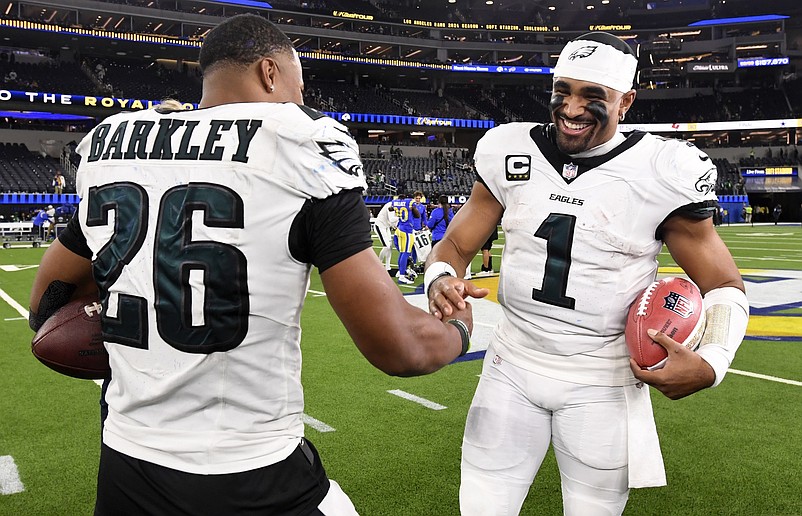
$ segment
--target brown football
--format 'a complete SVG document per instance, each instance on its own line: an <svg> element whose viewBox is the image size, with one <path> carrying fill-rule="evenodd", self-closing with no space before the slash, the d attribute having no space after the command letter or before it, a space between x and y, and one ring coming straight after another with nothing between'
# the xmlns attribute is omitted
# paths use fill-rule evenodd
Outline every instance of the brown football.
<svg viewBox="0 0 802 516"><path fill-rule="evenodd" d="M103 342L100 317L102 308L96 294L71 301L57 311L45 321L32 340L31 345L33 355L46 366L60 373L71 377L85 379L102 379L110 377L109 357Z"/></svg>
<svg viewBox="0 0 802 516"><path fill-rule="evenodd" d="M687 279L670 277L654 282L641 293L631 306L625 329L625 338L631 355L642 368L653 370L663 367L667 358L666 350L648 336L647 330L652 329L660 331L694 351L698 348L706 323L702 296L697 286Z"/></svg>

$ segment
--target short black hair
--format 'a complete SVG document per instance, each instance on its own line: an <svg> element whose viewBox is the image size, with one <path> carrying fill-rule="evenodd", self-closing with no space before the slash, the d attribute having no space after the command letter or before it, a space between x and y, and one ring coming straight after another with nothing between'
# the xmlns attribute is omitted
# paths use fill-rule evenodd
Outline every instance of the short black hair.
<svg viewBox="0 0 802 516"><path fill-rule="evenodd" d="M205 73L211 68L224 64L246 67L262 58L284 53L290 53L293 48L292 42L275 24L260 16L252 14L243 14L226 19L211 30L204 39L200 50L199 61L201 72Z"/></svg>

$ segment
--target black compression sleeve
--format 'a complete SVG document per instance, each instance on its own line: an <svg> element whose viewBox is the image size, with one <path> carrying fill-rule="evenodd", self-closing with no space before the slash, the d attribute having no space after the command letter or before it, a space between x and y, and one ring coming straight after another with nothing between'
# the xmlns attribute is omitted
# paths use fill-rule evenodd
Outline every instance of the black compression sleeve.
<svg viewBox="0 0 802 516"><path fill-rule="evenodd" d="M87 243L86 239L82 232L79 221L77 209L68 223L66 228L60 233L58 238L60 243L69 250L78 255L91 260L93 254Z"/></svg>
<svg viewBox="0 0 802 516"><path fill-rule="evenodd" d="M38 331L47 319L68 302L76 289L76 285L63 282L59 280L55 280L48 285L40 300L38 313L29 310L29 325L32 330Z"/></svg>
<svg viewBox="0 0 802 516"><path fill-rule="evenodd" d="M655 240L662 240L663 232L663 228L666 222L671 218L675 216L679 216L692 219L701 220L712 217L714 213L718 208L718 202L711 200L696 203L692 203L678 208L673 211L660 223L655 232Z"/></svg>
<svg viewBox="0 0 802 516"><path fill-rule="evenodd" d="M311 199L305 203L293 222L289 237L290 252L296 260L315 265L321 272L347 258L372 246L370 215L364 203L360 190L347 190L324 199Z"/></svg>

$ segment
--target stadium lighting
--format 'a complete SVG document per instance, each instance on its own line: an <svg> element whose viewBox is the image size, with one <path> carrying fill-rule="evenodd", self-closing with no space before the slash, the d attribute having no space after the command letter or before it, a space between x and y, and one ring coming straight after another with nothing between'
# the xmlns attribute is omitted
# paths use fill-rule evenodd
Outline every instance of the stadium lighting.
<svg viewBox="0 0 802 516"><path fill-rule="evenodd" d="M553 11L557 10L556 9L556 6L550 5L549 7L548 5L548 10Z"/></svg>
<svg viewBox="0 0 802 516"><path fill-rule="evenodd" d="M486 5L493 5L494 3L494 1L492 0L486 0Z"/></svg>
<svg viewBox="0 0 802 516"><path fill-rule="evenodd" d="M455 1L457 0L448 0L448 3L452 4L457 2Z"/></svg>
<svg viewBox="0 0 802 516"><path fill-rule="evenodd" d="M591 10L595 8L595 6L591 5L587 5L586 8L587 10Z"/></svg>

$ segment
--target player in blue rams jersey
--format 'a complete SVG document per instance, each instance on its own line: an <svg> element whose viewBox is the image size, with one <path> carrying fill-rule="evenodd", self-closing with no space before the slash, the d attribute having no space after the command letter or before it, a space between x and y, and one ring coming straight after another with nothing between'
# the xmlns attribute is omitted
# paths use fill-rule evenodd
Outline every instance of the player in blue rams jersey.
<svg viewBox="0 0 802 516"><path fill-rule="evenodd" d="M413 216L412 221L413 228L416 232L421 230L427 225L427 212L423 194L420 190L413 193L413 204L418 211L418 216Z"/></svg>
<svg viewBox="0 0 802 516"><path fill-rule="evenodd" d="M417 239L421 231L427 227L427 208L423 192L416 190L413 194L413 204L418 211L419 215L412 218L412 222L414 233L414 238ZM420 256L418 248L419 245L416 241L412 253L412 262L409 266L409 272L413 278L417 276L418 271L422 272L423 263L425 260L426 256ZM428 256L428 247L426 254Z"/></svg>
<svg viewBox="0 0 802 516"><path fill-rule="evenodd" d="M398 223L396 231L397 245L399 251L398 266L399 270L397 275L399 284L411 284L414 282L407 277L407 269L414 247L414 233L413 218L420 218L420 213L413 200L409 198L399 198L392 201L392 206L395 210L398 219Z"/></svg>

